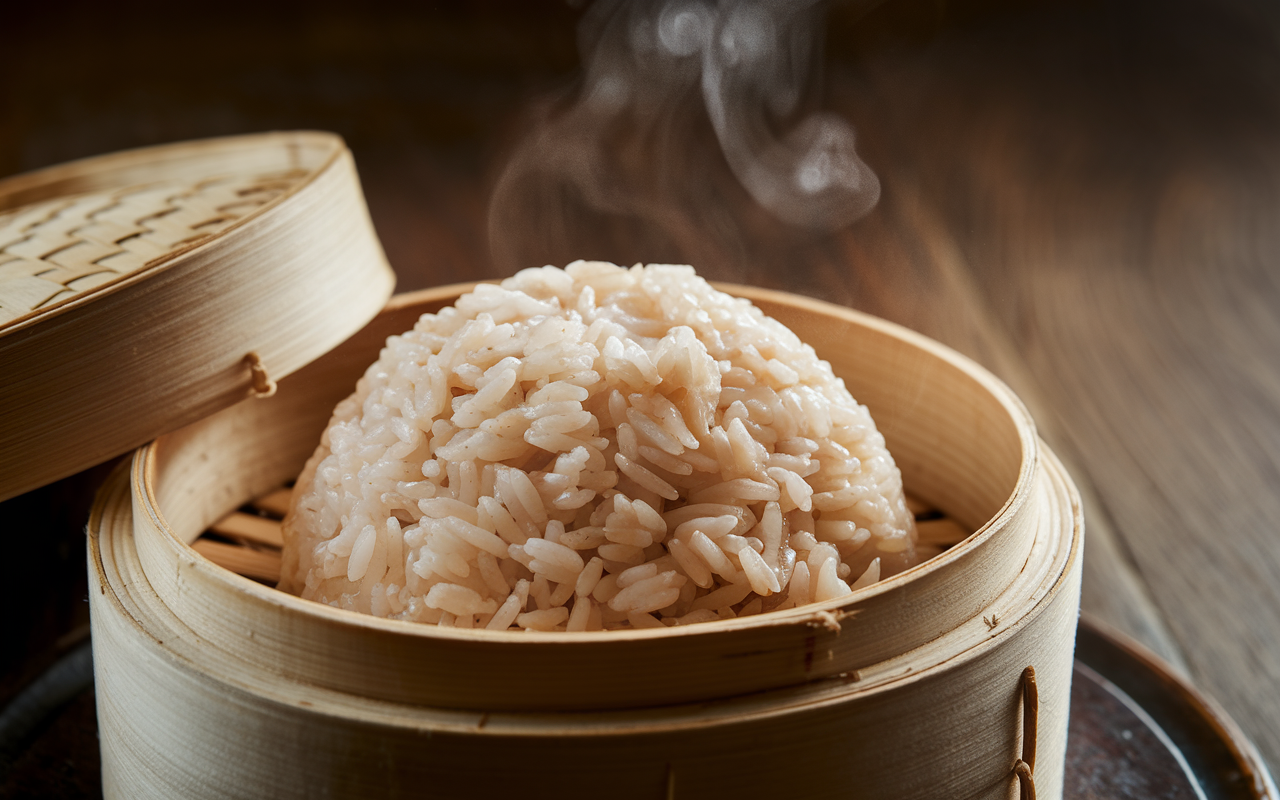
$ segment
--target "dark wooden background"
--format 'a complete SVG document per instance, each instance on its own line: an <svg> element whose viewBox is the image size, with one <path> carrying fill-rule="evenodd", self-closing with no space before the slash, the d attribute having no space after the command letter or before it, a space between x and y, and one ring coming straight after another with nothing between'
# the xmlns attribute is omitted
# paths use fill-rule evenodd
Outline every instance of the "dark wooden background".
<svg viewBox="0 0 1280 800"><path fill-rule="evenodd" d="M0 176L93 154L167 141L272 129L317 128L341 132L355 153L375 225L403 289L509 274L518 268L581 258L694 262L707 277L783 288L840 302L907 324L978 358L1021 392L1053 447L1068 461L1088 505L1084 610L1143 640L1219 701L1257 743L1274 770L1280 765L1280 212L1280 5L1227 0L1122 0L1103 2L897 0L835 4L828 22L824 78L810 100L855 124L862 153L883 182L882 200L872 215L831 235L802 231L771 219L733 182L695 97L680 105L675 149L622 132L628 158L608 180L644 202L637 213L599 212L569 192L544 199L563 224L544 225L547 207L514 205L517 222L491 244L488 203L504 166L538 122L571 105L580 62L574 33L583 8L553 0L461 3L234 2L188 7L133 1L11 4L0 31ZM0 505L12 612L3 615L0 704L82 635L85 619L81 525L97 471Z"/></svg>

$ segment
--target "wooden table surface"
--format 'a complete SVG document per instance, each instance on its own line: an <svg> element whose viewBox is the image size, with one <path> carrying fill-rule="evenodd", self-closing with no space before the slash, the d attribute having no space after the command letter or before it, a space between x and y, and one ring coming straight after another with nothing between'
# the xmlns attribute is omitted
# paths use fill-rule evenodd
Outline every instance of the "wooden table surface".
<svg viewBox="0 0 1280 800"><path fill-rule="evenodd" d="M556 125L575 109L580 7L548 2L490 2L433 9L388 2L237 5L211 19L135 1L107 10L86 4L20 11L7 31L0 80L0 175L130 146L272 128L324 128L346 135L357 157L372 215L403 290L509 274L519 268L580 258L694 263L709 278L782 288L859 308L911 326L975 357L1018 390L1084 494L1088 524L1083 609L1149 645L1220 702L1254 740L1275 772L1280 766L1280 11L1237 2L1048 2L912 0L835 5L828 23L823 80L808 106L836 112L856 126L860 151L882 181L882 199L870 216L831 232L813 232L778 221L753 202L727 168L697 91L674 92L660 112L622 117L595 137ZM0 532L26 565L14 595L32 601L33 613L5 620L0 702L10 698L84 624L81 513L99 471L0 505ZM593 142L603 143L596 173L574 167ZM526 173L503 173L522 152Z"/></svg>

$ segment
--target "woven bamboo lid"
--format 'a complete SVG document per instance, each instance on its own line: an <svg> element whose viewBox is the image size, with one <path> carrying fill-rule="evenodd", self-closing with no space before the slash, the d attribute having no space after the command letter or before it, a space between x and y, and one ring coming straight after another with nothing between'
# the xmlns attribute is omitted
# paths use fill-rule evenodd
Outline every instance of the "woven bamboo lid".
<svg viewBox="0 0 1280 800"><path fill-rule="evenodd" d="M336 346L371 319L389 298L395 281L369 220L350 152L338 136L314 132L286 132L235 137L147 148L77 161L0 181L0 496L0 501L79 471L255 394L271 394L275 382Z"/></svg>

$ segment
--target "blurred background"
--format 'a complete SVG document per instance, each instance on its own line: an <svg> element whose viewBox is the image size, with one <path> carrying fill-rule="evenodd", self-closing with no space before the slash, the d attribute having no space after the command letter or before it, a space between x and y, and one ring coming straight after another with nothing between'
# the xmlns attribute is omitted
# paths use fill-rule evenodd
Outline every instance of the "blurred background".
<svg viewBox="0 0 1280 800"><path fill-rule="evenodd" d="M708 278L781 288L852 306L906 324L975 357L1011 384L1033 410L1044 436L1069 465L1085 497L1088 529L1083 611L1143 641L1220 702L1257 744L1274 771L1280 764L1280 170L1280 6L1236 0L968 0L883 0L774 4L762 39L743 39L745 72L697 44L731 24L724 5L510 0L447 3L221 2L216 7L127 1L9 3L0 38L0 177L107 151L180 140L276 129L326 129L343 135L354 152L374 224L404 291L581 259L692 263ZM0 505L11 594L24 610L4 615L0 706L87 635L82 529L101 468ZM57 754L95 746L90 694L79 716L13 770L3 791L90 792L97 775ZM776 180L817 158L819 188L800 198Z"/></svg>

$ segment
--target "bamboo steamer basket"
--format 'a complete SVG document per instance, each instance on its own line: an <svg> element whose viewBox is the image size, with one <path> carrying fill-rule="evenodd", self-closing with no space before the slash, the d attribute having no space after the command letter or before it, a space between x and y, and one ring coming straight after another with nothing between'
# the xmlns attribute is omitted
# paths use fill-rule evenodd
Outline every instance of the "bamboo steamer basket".
<svg viewBox="0 0 1280 800"><path fill-rule="evenodd" d="M408 329L419 314L450 304L467 287L453 286L400 296L354 338L282 383L275 398L239 404L159 439L118 469L100 495L89 528L90 594L105 790L108 797L478 797L520 792L541 796L644 798L679 797L1060 798L1081 563L1082 515L1075 489L1014 395L987 372L953 351L898 326L819 301L745 287L722 287L750 299L814 346L875 416L912 493L975 532L931 561L835 601L752 617L671 629L579 634L533 634L447 629L352 614L285 594L212 564L190 546L213 521L297 475L334 407L390 335Z"/></svg>
<svg viewBox="0 0 1280 800"><path fill-rule="evenodd" d="M0 501L90 467L255 394L271 394L275 380L316 359L368 323L389 297L395 280L370 223L350 152L336 134L296 132L252 135L160 146L88 159L0 180L0 409Z"/></svg>

